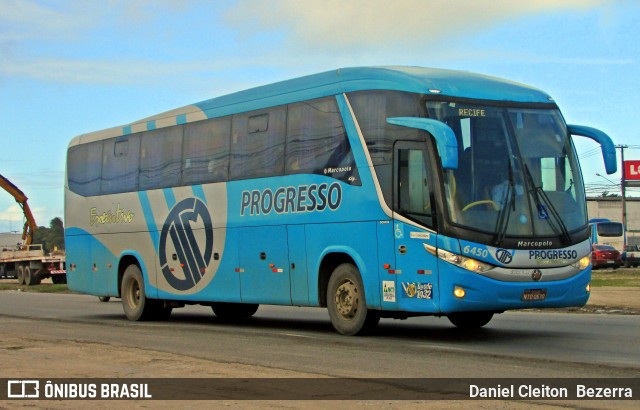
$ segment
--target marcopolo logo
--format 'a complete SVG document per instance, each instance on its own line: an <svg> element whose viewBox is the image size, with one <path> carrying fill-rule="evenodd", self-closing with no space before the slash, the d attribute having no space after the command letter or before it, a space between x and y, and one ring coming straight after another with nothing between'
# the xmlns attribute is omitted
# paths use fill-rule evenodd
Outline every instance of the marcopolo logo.
<svg viewBox="0 0 640 410"><path fill-rule="evenodd" d="M513 258L513 257L512 253L508 250L504 249L501 248L496 251L496 259L500 262L506 265L511 263Z"/></svg>
<svg viewBox="0 0 640 410"><path fill-rule="evenodd" d="M159 245L159 260L163 275L173 288L183 291L193 288L203 277L211 259L213 248L213 234L211 217L204 202L196 198L187 198L175 205L168 215L161 233Z"/></svg>

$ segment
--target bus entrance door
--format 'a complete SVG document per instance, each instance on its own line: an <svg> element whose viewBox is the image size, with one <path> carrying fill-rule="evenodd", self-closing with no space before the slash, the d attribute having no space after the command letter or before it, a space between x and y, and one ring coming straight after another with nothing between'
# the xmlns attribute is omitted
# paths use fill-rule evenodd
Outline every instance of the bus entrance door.
<svg viewBox="0 0 640 410"><path fill-rule="evenodd" d="M247 303L284 304L291 304L291 297L288 252L287 233L286 226L264 226L260 227L247 227L239 229L238 244L239 254L241 294L241 301Z"/></svg>
<svg viewBox="0 0 640 410"><path fill-rule="evenodd" d="M438 293L437 258L427 250L428 245L435 247L437 239L436 234L418 226L422 225L430 226L434 223L430 192L431 178L429 174L428 157L424 144L420 143L400 141L396 143L394 153L395 170L394 205L398 215L394 220L393 230L395 245L395 257L397 274L396 283L397 293L399 294L398 303L401 310L412 311L435 312L438 305Z"/></svg>
<svg viewBox="0 0 640 410"><path fill-rule="evenodd" d="M396 269L400 271L397 275L397 286L398 300L401 310L414 311L435 312L439 303L437 258L426 250L425 245L435 248L436 240L436 233L427 232L406 223L396 220L394 224L394 231L396 254Z"/></svg>

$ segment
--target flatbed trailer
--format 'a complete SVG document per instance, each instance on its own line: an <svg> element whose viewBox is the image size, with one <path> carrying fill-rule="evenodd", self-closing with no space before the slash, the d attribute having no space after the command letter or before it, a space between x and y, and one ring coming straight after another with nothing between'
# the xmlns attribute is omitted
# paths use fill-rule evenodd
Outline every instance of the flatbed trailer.
<svg viewBox="0 0 640 410"><path fill-rule="evenodd" d="M0 278L17 278L19 284L30 286L38 284L44 279L49 278L56 284L66 283L66 261L64 252L56 252L46 255L41 244L32 244L23 246L0 246Z"/></svg>

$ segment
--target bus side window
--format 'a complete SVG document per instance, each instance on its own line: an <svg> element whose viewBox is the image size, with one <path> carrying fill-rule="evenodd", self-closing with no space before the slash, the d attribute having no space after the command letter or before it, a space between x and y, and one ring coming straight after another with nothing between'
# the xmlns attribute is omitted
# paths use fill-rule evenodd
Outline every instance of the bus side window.
<svg viewBox="0 0 640 410"><path fill-rule="evenodd" d="M331 97L322 99L303 102L289 105L287 123L286 170L286 174L299 174L304 173L326 175L347 182L359 185L360 181L351 148L335 98Z"/></svg>
<svg viewBox="0 0 640 410"><path fill-rule="evenodd" d="M139 190L146 190L171 187L180 185L181 179L182 146L183 126L176 126L147 131L142 133L140 163Z"/></svg>
<svg viewBox="0 0 640 410"><path fill-rule="evenodd" d="M68 174L68 182L70 190L80 195L87 196L99 195L101 187L102 159L102 153L103 145L102 141L90 143L76 146L69 149L67 162Z"/></svg>
<svg viewBox="0 0 640 410"><path fill-rule="evenodd" d="M284 171L284 156L286 125L286 105L272 108L234 115L232 122L231 140L230 179L237 180L282 175Z"/></svg>
<svg viewBox="0 0 640 410"><path fill-rule="evenodd" d="M184 134L183 173L183 184L187 185L203 183L226 181L228 177L229 159L229 143L231 127L231 117L224 117L215 119L186 124Z"/></svg>
<svg viewBox="0 0 640 410"><path fill-rule="evenodd" d="M103 156L101 193L105 194L134 191L138 188L139 168L140 134L128 135L130 136L109 139L104 141Z"/></svg>

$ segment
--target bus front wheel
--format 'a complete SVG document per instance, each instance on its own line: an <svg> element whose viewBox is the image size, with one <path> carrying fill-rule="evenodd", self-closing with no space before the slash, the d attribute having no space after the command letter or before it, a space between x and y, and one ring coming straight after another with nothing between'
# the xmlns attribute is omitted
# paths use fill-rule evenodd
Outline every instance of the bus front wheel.
<svg viewBox="0 0 640 410"><path fill-rule="evenodd" d="M483 312L462 312L449 314L448 317L449 321L457 327L463 329L475 329L480 328L486 325L491 320L493 316L493 312Z"/></svg>
<svg viewBox="0 0 640 410"><path fill-rule="evenodd" d="M153 319L156 308L157 301L147 298L145 292L143 276L138 265L129 265L126 269L124 273L121 285L121 295L123 307L125 314L129 320L138 321Z"/></svg>
<svg viewBox="0 0 640 410"><path fill-rule="evenodd" d="M380 313L367 308L363 283L358 270L353 264L348 263L344 263L335 268L328 282L327 297L327 305L329 316L334 327L340 334L347 335L356 335L368 333L375 329L380 319Z"/></svg>

